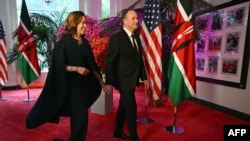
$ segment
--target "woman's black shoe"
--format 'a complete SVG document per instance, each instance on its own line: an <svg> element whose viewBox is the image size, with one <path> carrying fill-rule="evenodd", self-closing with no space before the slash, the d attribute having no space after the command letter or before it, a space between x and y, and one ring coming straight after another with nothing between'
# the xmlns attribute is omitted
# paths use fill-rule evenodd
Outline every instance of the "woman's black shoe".
<svg viewBox="0 0 250 141"><path fill-rule="evenodd" d="M121 138L125 140L132 140L132 138L124 133L122 132L115 132L114 135L114 137L119 138Z"/></svg>

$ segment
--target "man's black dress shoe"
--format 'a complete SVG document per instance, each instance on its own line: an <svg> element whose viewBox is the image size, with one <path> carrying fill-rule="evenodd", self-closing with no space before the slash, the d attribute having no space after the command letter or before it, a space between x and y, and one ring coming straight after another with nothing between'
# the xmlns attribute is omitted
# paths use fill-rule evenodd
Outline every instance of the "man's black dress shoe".
<svg viewBox="0 0 250 141"><path fill-rule="evenodd" d="M114 134L114 137L119 138L121 138L125 140L131 140L133 139L129 136L128 136L122 132L117 133L116 131Z"/></svg>

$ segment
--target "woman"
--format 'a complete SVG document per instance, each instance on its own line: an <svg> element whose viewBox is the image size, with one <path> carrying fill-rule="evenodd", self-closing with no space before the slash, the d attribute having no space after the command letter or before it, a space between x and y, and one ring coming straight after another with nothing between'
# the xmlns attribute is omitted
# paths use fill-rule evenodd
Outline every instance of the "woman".
<svg viewBox="0 0 250 141"><path fill-rule="evenodd" d="M58 123L60 116L70 116L70 134L69 141L83 141L85 140L88 127L88 109L95 101L100 96L102 86L106 92L105 85L103 81L96 63L95 64L93 53L87 40L83 37L86 26L86 19L85 14L81 11L74 11L69 14L65 22L65 29L63 33L63 37L55 44L55 48L53 53L53 57L49 72L43 89L37 101L27 116L26 123L28 129L35 128L47 122Z"/></svg>

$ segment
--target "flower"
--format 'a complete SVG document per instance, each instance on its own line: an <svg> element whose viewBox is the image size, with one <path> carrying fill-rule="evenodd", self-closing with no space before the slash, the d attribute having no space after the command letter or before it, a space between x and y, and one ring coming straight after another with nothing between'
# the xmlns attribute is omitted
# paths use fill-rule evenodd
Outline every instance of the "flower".
<svg viewBox="0 0 250 141"><path fill-rule="evenodd" d="M88 39L94 55L95 60L97 64L100 69L100 71L102 71L103 72L105 68L105 60L107 49L109 38L110 37L101 37L98 35L96 35Z"/></svg>
<svg viewBox="0 0 250 141"><path fill-rule="evenodd" d="M105 67L105 60L107 48L109 40L109 37L104 37L100 36L100 34L103 29L98 22L99 21L88 16L86 16L87 27L85 31L85 36L89 42L93 52L95 60L98 66L102 72L104 71Z"/></svg>
<svg viewBox="0 0 250 141"><path fill-rule="evenodd" d="M104 29L99 25L98 20L94 19L89 16L86 16L86 22L87 26L85 30L85 36L86 38L90 38L91 36L95 36L100 34L100 32Z"/></svg>
<svg viewBox="0 0 250 141"><path fill-rule="evenodd" d="M104 37L100 36L100 34L103 29L98 22L99 21L88 16L86 16L86 20L87 26L85 32L85 36L86 38L89 42L92 49L94 55L95 61L97 64L101 72L103 72L105 68L105 59L108 45L109 39L109 37ZM58 30L57 35L57 42L62 36L62 34L64 30L65 26L66 25L61 25Z"/></svg>
<svg viewBox="0 0 250 141"><path fill-rule="evenodd" d="M65 28L65 25L63 23L58 29L56 37L56 41L58 41L62 36L62 34Z"/></svg>

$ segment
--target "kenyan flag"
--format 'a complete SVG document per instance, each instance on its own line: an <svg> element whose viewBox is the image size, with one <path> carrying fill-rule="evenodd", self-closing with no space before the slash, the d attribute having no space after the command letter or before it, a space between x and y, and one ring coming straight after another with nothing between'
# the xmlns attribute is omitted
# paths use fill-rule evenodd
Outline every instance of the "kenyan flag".
<svg viewBox="0 0 250 141"><path fill-rule="evenodd" d="M36 44L34 36L32 34L32 27L28 12L25 0L23 0L22 5L21 11L21 15L20 24L18 30L18 55L17 62L18 68L22 75L25 81L28 85L33 81L37 79L40 75L40 68L38 62L36 47Z"/></svg>
<svg viewBox="0 0 250 141"><path fill-rule="evenodd" d="M173 105L178 106L184 99L189 97L195 94L196 90L195 69L195 65L194 42L194 28L192 20L191 22L192 14L192 2L185 0L178 0L177 2L177 6L175 24L175 29L173 37L173 41L171 51L171 55L169 65L168 75L169 81L169 88L168 92Z"/></svg>

